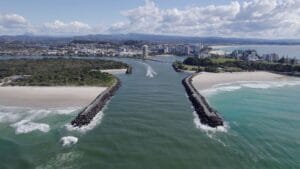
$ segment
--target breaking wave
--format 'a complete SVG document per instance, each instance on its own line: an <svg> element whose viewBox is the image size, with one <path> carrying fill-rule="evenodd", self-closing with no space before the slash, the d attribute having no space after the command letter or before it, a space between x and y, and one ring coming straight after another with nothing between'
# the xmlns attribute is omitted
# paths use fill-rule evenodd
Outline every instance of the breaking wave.
<svg viewBox="0 0 300 169"><path fill-rule="evenodd" d="M65 126L68 131L77 131L83 133L84 133L91 130L97 126L99 124L100 124L104 115L105 114L101 111L98 113L97 114L88 125L80 127L75 127L69 123L68 122Z"/></svg>
<svg viewBox="0 0 300 169"><path fill-rule="evenodd" d="M224 122L224 126L219 126L215 128L209 126L201 123L199 118L196 112L194 110L193 115L194 115L194 119L193 120L196 127L198 129L205 133L208 137L220 143L224 146L226 146L226 144L218 138L217 138L215 134L218 132L223 133L227 133L230 127L228 123L226 122Z"/></svg>
<svg viewBox="0 0 300 169"><path fill-rule="evenodd" d="M194 116L194 120L193 120L196 127L197 128L205 132L209 133L224 132L226 133L228 131L229 127L230 126L226 123L225 122L224 126L219 126L215 128L209 126L201 123L199 118L196 112L194 110L193 114Z"/></svg>
<svg viewBox="0 0 300 169"><path fill-rule="evenodd" d="M62 137L60 140L60 141L62 144L62 146L67 147L65 146L70 146L76 144L78 142L78 138L73 136L65 136L67 137Z"/></svg>
<svg viewBox="0 0 300 169"><path fill-rule="evenodd" d="M49 131L50 131L50 126L47 124L41 123L37 123L26 120L22 120L16 123L10 126L15 128L15 133L18 134L24 134L29 133L33 131L36 131L37 130L45 133Z"/></svg>
<svg viewBox="0 0 300 169"><path fill-rule="evenodd" d="M40 131L45 133L50 131L50 127L49 124L41 123L36 122L43 119L44 119L50 116L59 115L66 115L74 113L78 108L55 109L41 109L35 110L31 108L10 107L4 106L0 106L0 123L10 124L9 125L9 126L15 129L15 133L18 134L24 134L29 133L35 131Z"/></svg>
<svg viewBox="0 0 300 169"><path fill-rule="evenodd" d="M227 83L216 85L215 85L211 88L200 91L200 93L204 95L205 96L211 96L221 92L229 92L238 90L244 88L259 89L263 89L276 88L288 86L296 86L300 85L300 81L276 81L278 82L272 81L240 81L238 82L231 83Z"/></svg>

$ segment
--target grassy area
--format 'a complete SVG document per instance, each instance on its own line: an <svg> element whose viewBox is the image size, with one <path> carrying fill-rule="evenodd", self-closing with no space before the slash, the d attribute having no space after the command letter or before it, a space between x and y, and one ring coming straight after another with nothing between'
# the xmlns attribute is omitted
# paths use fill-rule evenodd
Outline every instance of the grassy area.
<svg viewBox="0 0 300 169"><path fill-rule="evenodd" d="M232 62L236 61L236 59L230 58L211 58L212 63L217 64L222 64L228 62Z"/></svg>
<svg viewBox="0 0 300 169"><path fill-rule="evenodd" d="M183 64L183 63L179 61L175 61L173 64L174 66L181 70L190 71L197 71L198 70L198 66L190 65Z"/></svg>
<svg viewBox="0 0 300 169"><path fill-rule="evenodd" d="M31 60L23 59L25 60L16 60L0 61L0 79L7 79L5 85L28 86L110 86L116 82L116 77L110 74L100 72L101 69L118 69L127 68L127 65L121 62L102 60L89 60L67 59L53 59ZM6 78L16 75L20 76L17 78Z"/></svg>
<svg viewBox="0 0 300 169"><path fill-rule="evenodd" d="M174 61L174 65L178 68L182 70L189 71L196 71L217 72L239 72L244 71L243 69L235 67L223 67L205 66L199 66L184 64L181 62L177 62L179 61L175 62ZM229 60L224 59L220 60L214 59L214 62L220 64L218 63L223 63L227 61L233 61L233 59L227 59Z"/></svg>
<svg viewBox="0 0 300 169"><path fill-rule="evenodd" d="M198 64L201 68L200 71L215 72L230 72L251 71L255 71L260 70L264 71L285 72L300 72L300 65L296 65L279 63L273 63L261 61L247 61L239 60L231 58L204 58L190 57L181 62L177 62L173 63L180 69L187 70L197 70Z"/></svg>

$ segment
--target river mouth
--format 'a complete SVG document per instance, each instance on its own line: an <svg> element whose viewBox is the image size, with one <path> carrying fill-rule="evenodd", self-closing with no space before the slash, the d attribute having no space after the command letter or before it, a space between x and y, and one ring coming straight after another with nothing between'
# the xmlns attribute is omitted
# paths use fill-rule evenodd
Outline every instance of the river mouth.
<svg viewBox="0 0 300 169"><path fill-rule="evenodd" d="M166 169L181 168L219 168L252 168L254 164L259 168L270 168L275 167L282 168L287 160L280 161L281 157L293 155L297 157L297 151L291 151L289 146L281 147L275 142L268 142L254 132L258 130L255 126L247 127L247 115L251 117L251 113L238 118L232 115L233 110L223 97L209 99L213 106L219 110L227 121L225 129L215 130L210 130L200 125L194 115L194 110L186 95L185 90L180 81L189 73L176 73L171 66L172 61L183 59L179 57L159 57L154 58L165 62L159 62L136 60L124 58L120 60L133 66L133 75L118 75L123 84L92 124L83 130L69 128L68 124L77 116L79 109L62 110L56 111L39 110L44 116L34 116L34 110L26 110L0 107L0 116L3 120L0 124L0 158L6 163L0 163L0 168L100 168L113 168L132 169L147 168L151 169L162 168ZM45 124L49 126L49 130L44 130L45 126L40 127L43 131L37 130L20 134L15 134L16 128L10 126L27 117L33 117L30 122L38 124ZM258 132L270 136L269 127L264 125ZM291 157L288 165L291 169L296 166L297 159ZM237 119L246 122L246 126L241 126ZM297 140L298 136L293 135L288 137ZM240 94L232 94L230 99L235 100L234 96ZM290 144L297 148L297 141ZM276 145L276 151L269 147ZM19 112L23 116L17 117ZM269 154L275 151L275 155ZM255 138L260 139L255 142Z"/></svg>

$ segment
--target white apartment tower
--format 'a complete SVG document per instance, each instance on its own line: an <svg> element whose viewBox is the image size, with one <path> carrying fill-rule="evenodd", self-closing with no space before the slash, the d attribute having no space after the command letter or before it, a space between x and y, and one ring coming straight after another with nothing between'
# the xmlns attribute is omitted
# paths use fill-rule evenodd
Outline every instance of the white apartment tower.
<svg viewBox="0 0 300 169"><path fill-rule="evenodd" d="M149 51L148 47L149 49L148 45L143 45L142 49L143 51L143 58L148 58L149 54L149 52L148 49Z"/></svg>

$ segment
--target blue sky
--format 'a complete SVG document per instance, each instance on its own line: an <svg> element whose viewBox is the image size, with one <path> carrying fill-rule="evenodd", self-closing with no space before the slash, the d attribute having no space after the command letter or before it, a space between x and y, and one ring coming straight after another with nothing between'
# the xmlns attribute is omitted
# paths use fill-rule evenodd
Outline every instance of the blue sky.
<svg viewBox="0 0 300 169"><path fill-rule="evenodd" d="M31 33L38 35L72 35L95 34L126 33L139 33L173 35L202 36L238 37L269 38L300 38L300 0L125 0L19 0L2 0L0 3L0 35L13 35Z"/></svg>
<svg viewBox="0 0 300 169"><path fill-rule="evenodd" d="M120 12L140 6L146 2L143 0L78 0L2 0L0 3L0 13L17 13L23 16L29 20L33 23L37 24L42 23L46 21L57 20L68 21L79 20L86 23L93 25L99 23L108 25L125 19L125 17L120 14ZM225 0L155 0L154 2L160 7L164 9L171 8L184 8L188 6L199 5L223 4L231 1Z"/></svg>

